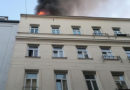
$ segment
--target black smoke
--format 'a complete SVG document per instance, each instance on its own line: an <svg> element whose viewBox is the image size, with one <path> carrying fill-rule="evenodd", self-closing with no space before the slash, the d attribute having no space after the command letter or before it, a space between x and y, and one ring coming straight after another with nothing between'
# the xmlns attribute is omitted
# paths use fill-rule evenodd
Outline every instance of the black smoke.
<svg viewBox="0 0 130 90"><path fill-rule="evenodd" d="M37 13L43 10L44 11L46 11L48 15L61 16L67 16L71 15L72 9L74 8L72 4L76 3L74 2L76 1L77 3L77 0L42 0L38 0L38 4L36 8L36 13Z"/></svg>

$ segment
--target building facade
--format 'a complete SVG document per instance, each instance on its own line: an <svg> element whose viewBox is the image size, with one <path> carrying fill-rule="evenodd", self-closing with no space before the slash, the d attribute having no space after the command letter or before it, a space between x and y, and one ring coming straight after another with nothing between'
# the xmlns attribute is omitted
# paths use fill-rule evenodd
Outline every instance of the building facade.
<svg viewBox="0 0 130 90"><path fill-rule="evenodd" d="M8 77L8 82L5 90L129 90L130 88L130 29L130 19L116 18L102 18L94 17L58 16L48 16L26 15L23 14L20 21L18 35L16 36L16 40L11 66Z"/></svg>
<svg viewBox="0 0 130 90"><path fill-rule="evenodd" d="M10 66L11 60L11 58L13 50L15 39L16 33L18 29L18 25L19 21L13 20L8 20L8 17L0 16L0 90L5 90L6 82L8 75L8 70Z"/></svg>

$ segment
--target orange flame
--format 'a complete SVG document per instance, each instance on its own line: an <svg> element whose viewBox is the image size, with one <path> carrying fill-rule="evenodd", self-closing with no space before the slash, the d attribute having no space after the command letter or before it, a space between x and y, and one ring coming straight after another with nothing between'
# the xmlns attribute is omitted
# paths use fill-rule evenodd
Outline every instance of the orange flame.
<svg viewBox="0 0 130 90"><path fill-rule="evenodd" d="M36 14L38 15L46 15L47 13L43 11L41 11Z"/></svg>

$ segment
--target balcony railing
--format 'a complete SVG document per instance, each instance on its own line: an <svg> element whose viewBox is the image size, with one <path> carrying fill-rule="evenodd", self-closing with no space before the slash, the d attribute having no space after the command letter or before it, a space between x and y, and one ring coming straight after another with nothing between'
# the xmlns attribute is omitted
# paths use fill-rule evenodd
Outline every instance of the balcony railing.
<svg viewBox="0 0 130 90"><path fill-rule="evenodd" d="M112 56L104 55L102 56L104 60L118 60L116 61L121 60L120 56Z"/></svg>
<svg viewBox="0 0 130 90"><path fill-rule="evenodd" d="M38 87L23 87L23 90L38 90Z"/></svg>
<svg viewBox="0 0 130 90"><path fill-rule="evenodd" d="M130 35L126 34L115 34L115 36L117 36L126 37Z"/></svg>
<svg viewBox="0 0 130 90"><path fill-rule="evenodd" d="M94 36L110 36L106 33L93 33Z"/></svg>

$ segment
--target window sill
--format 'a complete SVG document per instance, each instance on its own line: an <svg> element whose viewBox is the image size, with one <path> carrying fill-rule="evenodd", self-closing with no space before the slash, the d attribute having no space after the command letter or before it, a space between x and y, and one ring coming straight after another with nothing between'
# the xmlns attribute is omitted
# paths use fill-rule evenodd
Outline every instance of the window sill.
<svg viewBox="0 0 130 90"><path fill-rule="evenodd" d="M67 59L67 57L52 57L52 59Z"/></svg>
<svg viewBox="0 0 130 90"><path fill-rule="evenodd" d="M24 56L27 58L42 58L39 56L34 56L32 57L28 56Z"/></svg>
<svg viewBox="0 0 130 90"><path fill-rule="evenodd" d="M93 58L77 58L80 60L93 60Z"/></svg>

